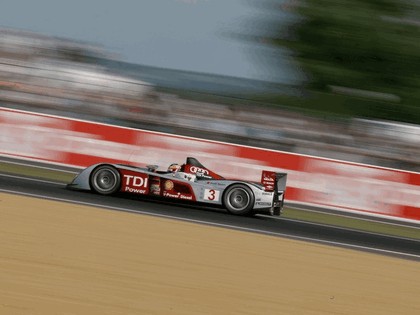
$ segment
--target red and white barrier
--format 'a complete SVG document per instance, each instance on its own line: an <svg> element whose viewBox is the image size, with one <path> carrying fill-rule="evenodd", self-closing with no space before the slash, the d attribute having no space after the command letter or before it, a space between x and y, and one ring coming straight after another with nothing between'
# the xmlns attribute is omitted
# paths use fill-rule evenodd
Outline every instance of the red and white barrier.
<svg viewBox="0 0 420 315"><path fill-rule="evenodd" d="M333 160L245 146L121 127L9 109L0 107L0 154L9 156L33 159L48 162L82 167L99 162L120 162L143 166L149 164L157 164L164 168L173 162L183 163L187 156L194 156L209 168L226 177L259 181L262 169L270 169L274 171L286 171L288 175L286 201L337 209L346 211L367 213L373 215L389 216L404 220L420 220L420 173L416 173Z"/></svg>

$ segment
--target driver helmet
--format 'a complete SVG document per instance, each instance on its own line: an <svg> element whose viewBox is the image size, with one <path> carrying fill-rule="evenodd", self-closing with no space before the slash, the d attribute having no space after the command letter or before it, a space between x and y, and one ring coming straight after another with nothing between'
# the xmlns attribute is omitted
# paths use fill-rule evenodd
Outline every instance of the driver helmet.
<svg viewBox="0 0 420 315"><path fill-rule="evenodd" d="M172 172L173 173L177 172L181 169L181 165L180 165L176 163L172 163L168 168L168 172Z"/></svg>

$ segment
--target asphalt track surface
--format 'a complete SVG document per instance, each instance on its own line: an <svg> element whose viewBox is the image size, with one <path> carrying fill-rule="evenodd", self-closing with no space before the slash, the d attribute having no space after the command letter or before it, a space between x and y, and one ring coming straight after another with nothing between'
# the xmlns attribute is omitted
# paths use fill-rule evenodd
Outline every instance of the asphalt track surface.
<svg viewBox="0 0 420 315"><path fill-rule="evenodd" d="M26 195L38 198L58 200L63 202L84 204L102 208L106 210L131 212L143 215L149 215L166 218L245 231L252 233L258 233L310 242L342 247L420 261L420 241L376 234L300 221L286 219L281 217L273 217L260 215L253 217L240 217L228 214L222 209L203 207L186 203L162 202L162 200L148 199L140 199L136 196L123 195L113 196L103 196L93 193L68 190L63 184L50 181L39 180L31 178L0 173L0 192Z"/></svg>

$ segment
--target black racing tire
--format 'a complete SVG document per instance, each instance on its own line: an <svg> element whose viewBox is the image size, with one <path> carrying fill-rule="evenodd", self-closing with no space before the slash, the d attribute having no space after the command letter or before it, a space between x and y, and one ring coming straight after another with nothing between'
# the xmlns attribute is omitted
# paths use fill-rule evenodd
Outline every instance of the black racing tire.
<svg viewBox="0 0 420 315"><path fill-rule="evenodd" d="M237 215L245 216L254 214L253 208L255 199L255 197L251 189L247 186L243 184L233 184L226 189L223 195L223 203L228 212L232 214Z"/></svg>
<svg viewBox="0 0 420 315"><path fill-rule="evenodd" d="M121 185L121 178L120 174L116 168L110 165L101 165L93 170L90 176L90 186L93 191L100 194L104 195L108 195L112 194L116 192L120 189Z"/></svg>

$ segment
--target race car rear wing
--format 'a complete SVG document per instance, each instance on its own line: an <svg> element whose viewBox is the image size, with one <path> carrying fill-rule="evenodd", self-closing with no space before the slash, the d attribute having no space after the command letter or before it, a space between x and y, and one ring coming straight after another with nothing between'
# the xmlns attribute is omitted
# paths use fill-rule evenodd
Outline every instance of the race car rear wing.
<svg viewBox="0 0 420 315"><path fill-rule="evenodd" d="M287 173L278 173L270 171L264 171L266 170L262 171L261 182L264 186L266 191L271 191L284 192L286 188L287 177Z"/></svg>
<svg viewBox="0 0 420 315"><path fill-rule="evenodd" d="M284 204L284 199L286 188L287 177L287 173L280 173L269 171L262 171L261 181L266 191L270 192L274 192L273 201L273 206L271 210L273 215L280 215L282 209Z"/></svg>

